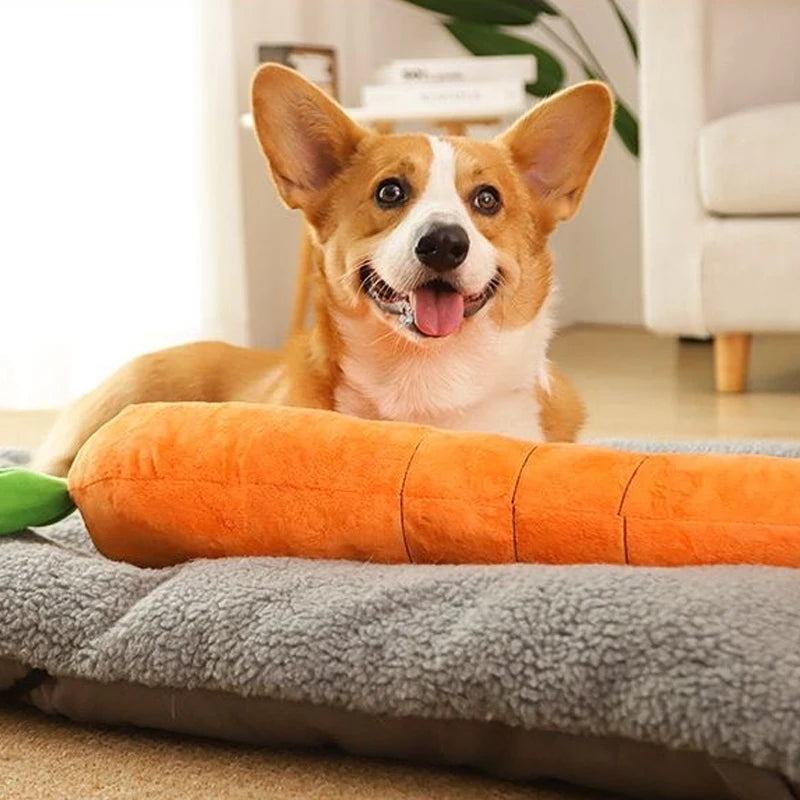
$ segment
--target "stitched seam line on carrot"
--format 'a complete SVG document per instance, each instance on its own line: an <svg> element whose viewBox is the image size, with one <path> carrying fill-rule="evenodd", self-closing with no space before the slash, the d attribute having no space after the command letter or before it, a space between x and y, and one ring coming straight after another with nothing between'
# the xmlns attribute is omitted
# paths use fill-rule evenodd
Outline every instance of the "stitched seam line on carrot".
<svg viewBox="0 0 800 800"><path fill-rule="evenodd" d="M649 456L644 456L635 467L623 491L617 513L618 516L622 518L623 526L623 545L625 564L630 565L628 546L628 540L627 519L622 513L625 501L630 488L637 474L644 463L648 460Z"/></svg>
<svg viewBox="0 0 800 800"><path fill-rule="evenodd" d="M286 489L296 491L311 491L332 492L364 495L364 488L333 488L326 486L300 485L267 481L246 481L238 482L227 480L218 480L203 478L183 478L164 475L163 476L141 477L111 476L104 476L85 483L70 485L70 493L87 490L99 484L111 482L142 483L142 484L175 483L198 485L228 486L232 488L267 487L278 489ZM391 496L389 492L385 496Z"/></svg>
<svg viewBox="0 0 800 800"><path fill-rule="evenodd" d="M420 438L411 454L402 479L399 496L399 506L401 531L403 542L408 558L409 563L414 563L412 554L407 539L404 511L405 489L406 483L413 461L422 443L428 435L427 431Z"/></svg>
<svg viewBox="0 0 800 800"><path fill-rule="evenodd" d="M517 494L522 475L527 464L530 458L536 450L538 446L534 445L528 452L522 462L515 481L511 499L511 507L512 529L513 543L514 561L519 562L518 548L517 527L517 509L516 504Z"/></svg>

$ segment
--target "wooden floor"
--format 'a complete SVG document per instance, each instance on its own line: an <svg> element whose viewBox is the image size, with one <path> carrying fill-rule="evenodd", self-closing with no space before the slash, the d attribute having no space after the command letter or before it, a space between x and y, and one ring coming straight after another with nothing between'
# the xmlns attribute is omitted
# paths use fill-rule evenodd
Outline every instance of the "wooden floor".
<svg viewBox="0 0 800 800"><path fill-rule="evenodd" d="M532 786L505 782L470 772L348 756L328 750L279 750L171 735L145 730L103 728L46 716L31 708L0 707L0 799L5 800L624 800L616 796L547 783Z"/></svg>
<svg viewBox="0 0 800 800"><path fill-rule="evenodd" d="M589 417L585 437L605 436L663 439L750 438L800 439L800 336L755 336L751 362L748 390L741 394L718 394L713 387L713 348L711 342L679 342L676 338L658 337L641 330L592 327L577 327L564 332L554 342L550 355L572 378L586 401Z"/></svg>
<svg viewBox="0 0 800 800"><path fill-rule="evenodd" d="M800 337L778 336L755 337L748 392L738 395L719 395L713 390L712 347L710 343L679 343L676 339L657 337L638 329L581 326L562 332L553 344L551 355L577 385L586 402L590 414L584 437L681 438L771 438L800 440ZM34 447L54 418L54 411L18 412L0 411L0 444L27 447Z"/></svg>

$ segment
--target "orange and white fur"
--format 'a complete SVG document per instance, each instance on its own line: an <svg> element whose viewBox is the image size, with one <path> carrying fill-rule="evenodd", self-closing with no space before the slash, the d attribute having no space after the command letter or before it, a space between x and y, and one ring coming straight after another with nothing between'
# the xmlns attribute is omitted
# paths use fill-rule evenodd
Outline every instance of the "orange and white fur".
<svg viewBox="0 0 800 800"><path fill-rule="evenodd" d="M36 457L36 468L64 475L81 445L97 428L129 404L153 401L248 401L330 409L366 418L418 422L446 428L501 433L529 440L572 440L584 420L583 406L570 384L546 359L553 326L552 259L546 242L555 225L575 214L607 138L614 103L605 85L594 82L577 85L539 104L492 142L421 135L378 135L355 124L338 105L291 70L271 64L258 70L252 85L252 105L257 135L279 193L288 206L302 210L315 236L315 324L311 330L290 340L281 352L247 349L211 342L190 344L142 356L125 366L62 413Z"/></svg>

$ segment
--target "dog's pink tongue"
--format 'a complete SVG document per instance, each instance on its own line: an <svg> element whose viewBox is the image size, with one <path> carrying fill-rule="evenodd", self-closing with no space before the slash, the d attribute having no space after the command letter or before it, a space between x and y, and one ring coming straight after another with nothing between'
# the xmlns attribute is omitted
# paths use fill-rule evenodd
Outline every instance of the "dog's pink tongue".
<svg viewBox="0 0 800 800"><path fill-rule="evenodd" d="M426 335L439 337L446 336L456 331L460 326L463 320L464 310L464 299L460 293L453 291L438 291L431 287L424 286L419 288L413 293L416 326Z"/></svg>

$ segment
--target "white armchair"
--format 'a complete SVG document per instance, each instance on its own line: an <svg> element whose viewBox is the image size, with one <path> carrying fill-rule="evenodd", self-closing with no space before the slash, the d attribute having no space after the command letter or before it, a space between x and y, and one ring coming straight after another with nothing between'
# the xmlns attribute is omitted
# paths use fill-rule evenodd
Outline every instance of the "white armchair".
<svg viewBox="0 0 800 800"><path fill-rule="evenodd" d="M800 3L795 0L644 0L640 3L642 160L643 278L646 325L659 333L715 336L716 385L719 391L739 391L745 386L751 335L758 332L800 331Z"/></svg>

